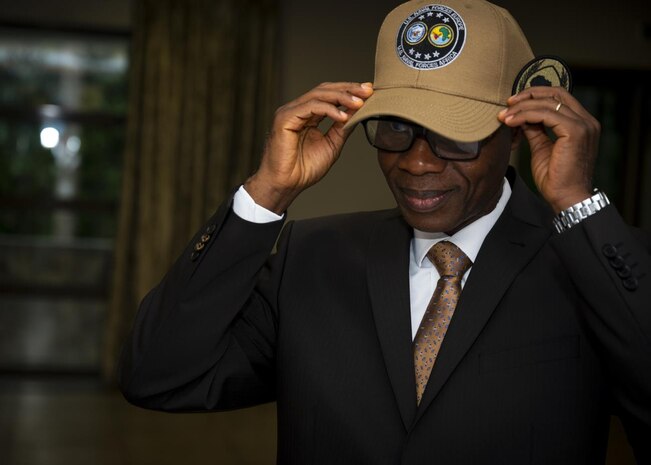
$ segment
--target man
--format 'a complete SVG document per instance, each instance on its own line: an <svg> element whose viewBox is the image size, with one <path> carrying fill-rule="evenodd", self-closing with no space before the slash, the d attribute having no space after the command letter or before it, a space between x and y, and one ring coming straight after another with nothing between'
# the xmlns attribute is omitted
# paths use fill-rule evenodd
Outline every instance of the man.
<svg viewBox="0 0 651 465"><path fill-rule="evenodd" d="M602 193L592 191L591 180L600 126L567 91L559 87L530 87L509 98L517 74L534 57L520 29L507 11L481 0L446 0L438 4L415 0L397 7L386 19L379 34L375 84L324 83L277 111L259 170L210 218L160 284L143 301L123 357L120 383L127 399L144 407L173 411L230 409L278 400L278 464L553 464L604 463L610 412L621 416L640 464L651 462L651 325L648 238L629 229ZM275 255L269 256L282 226L285 211L302 191L320 180L335 162L349 133L361 121L397 202L398 210L351 214L286 224ZM531 194L508 164L509 154L522 137L531 145L533 176L544 201ZM326 116L335 122L324 134L316 127Z"/></svg>

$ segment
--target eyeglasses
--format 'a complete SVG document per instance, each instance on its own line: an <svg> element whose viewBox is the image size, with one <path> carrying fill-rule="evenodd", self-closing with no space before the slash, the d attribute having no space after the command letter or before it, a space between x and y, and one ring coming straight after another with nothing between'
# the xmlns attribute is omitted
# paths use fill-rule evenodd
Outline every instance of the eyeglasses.
<svg viewBox="0 0 651 465"><path fill-rule="evenodd" d="M372 146L381 150L393 152L403 152L409 150L413 145L415 138L421 135L425 138L434 154L441 159L459 161L466 161L476 159L485 143L493 136L492 134L483 140L470 142L462 142L451 140L418 125L401 119L388 117L373 117L363 121L367 139Z"/></svg>

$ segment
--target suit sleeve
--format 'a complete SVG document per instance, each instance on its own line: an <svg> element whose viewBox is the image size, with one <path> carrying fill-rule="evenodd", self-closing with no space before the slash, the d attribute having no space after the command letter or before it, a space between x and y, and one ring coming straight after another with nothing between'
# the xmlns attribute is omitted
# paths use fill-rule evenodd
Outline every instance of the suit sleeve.
<svg viewBox="0 0 651 465"><path fill-rule="evenodd" d="M593 335L604 362L604 368L611 382L616 411L623 423L639 463L651 463L651 447L648 443L651 432L651 241L648 235L628 227L614 208L610 206L553 239L552 243L587 305L580 315Z"/></svg>
<svg viewBox="0 0 651 465"><path fill-rule="evenodd" d="M131 332L123 349L119 371L119 386L128 401L142 407L168 411L196 411L233 409L271 401L275 399L275 344L277 329L277 313L275 293L281 274L275 272L283 266L283 254L269 256L282 226L282 221L263 224L250 223L233 214L229 200L217 212L191 242L164 278L142 301ZM292 225L288 225L283 236L288 237Z"/></svg>

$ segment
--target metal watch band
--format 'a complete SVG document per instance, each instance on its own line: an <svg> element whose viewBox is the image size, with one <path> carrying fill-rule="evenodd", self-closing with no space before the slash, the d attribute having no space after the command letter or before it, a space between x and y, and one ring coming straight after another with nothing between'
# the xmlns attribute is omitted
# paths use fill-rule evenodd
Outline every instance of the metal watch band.
<svg viewBox="0 0 651 465"><path fill-rule="evenodd" d="M553 219L553 223L558 233L561 233L584 220L586 218L594 214L610 204L610 202L605 193L595 190L595 194L589 198L562 211Z"/></svg>

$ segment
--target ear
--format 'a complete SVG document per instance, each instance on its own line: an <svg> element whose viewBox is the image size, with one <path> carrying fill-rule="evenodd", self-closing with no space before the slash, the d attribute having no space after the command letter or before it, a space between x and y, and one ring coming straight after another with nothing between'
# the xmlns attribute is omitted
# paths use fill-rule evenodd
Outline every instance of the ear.
<svg viewBox="0 0 651 465"><path fill-rule="evenodd" d="M521 128L519 127L513 127L515 128L511 128L511 153L513 153L518 150L519 146L522 141L523 137L523 133Z"/></svg>

